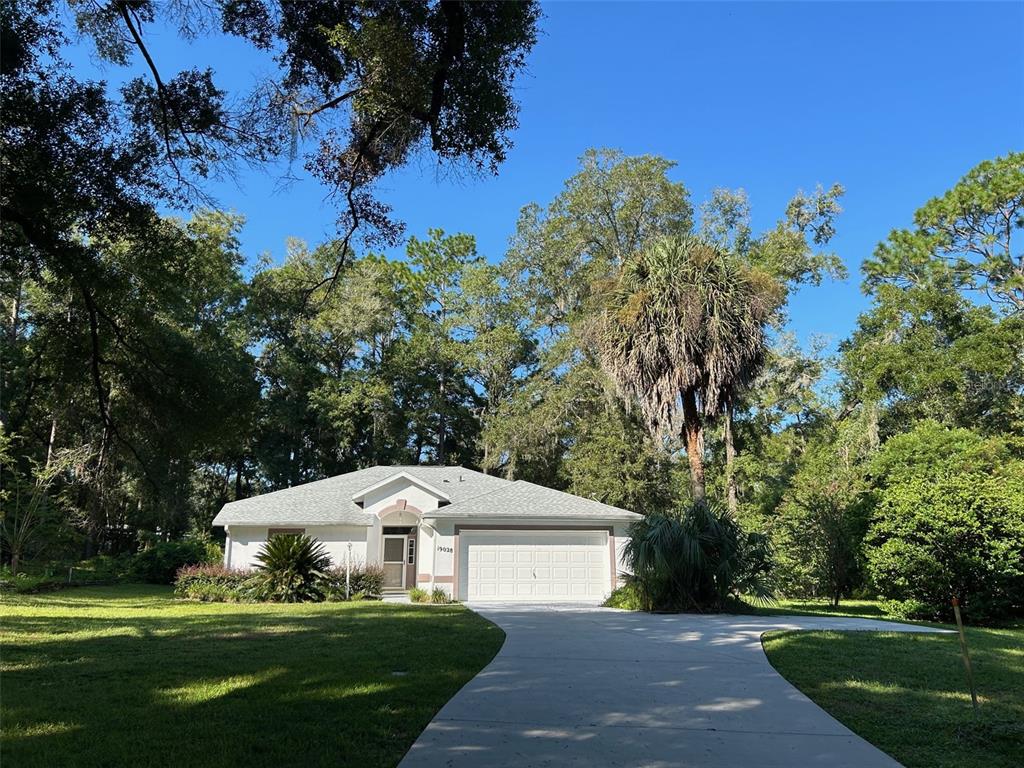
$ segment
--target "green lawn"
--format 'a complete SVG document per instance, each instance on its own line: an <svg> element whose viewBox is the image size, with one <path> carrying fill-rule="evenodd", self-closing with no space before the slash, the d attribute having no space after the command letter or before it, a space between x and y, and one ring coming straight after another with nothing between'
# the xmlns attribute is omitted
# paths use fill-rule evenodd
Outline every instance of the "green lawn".
<svg viewBox="0 0 1024 768"><path fill-rule="evenodd" d="M1024 764L1024 629L970 629L968 637L981 704L980 716L973 714L956 635L867 632L775 632L765 635L764 646L771 663L791 682L844 724L910 768L1017 768Z"/></svg>
<svg viewBox="0 0 1024 768"><path fill-rule="evenodd" d="M752 602L748 602L749 609L760 615L820 615L853 617L896 620L886 615L881 606L881 602L876 600L842 600L840 606L834 608L828 600L811 600L781 599L770 605L758 605Z"/></svg>
<svg viewBox="0 0 1024 768"><path fill-rule="evenodd" d="M5 596L0 611L3 764L21 768L91 766L394 766L439 708L495 655L505 638L500 629L460 606L412 606L373 602L291 605L192 604L174 600L168 587L124 586L84 588L33 596Z"/></svg>

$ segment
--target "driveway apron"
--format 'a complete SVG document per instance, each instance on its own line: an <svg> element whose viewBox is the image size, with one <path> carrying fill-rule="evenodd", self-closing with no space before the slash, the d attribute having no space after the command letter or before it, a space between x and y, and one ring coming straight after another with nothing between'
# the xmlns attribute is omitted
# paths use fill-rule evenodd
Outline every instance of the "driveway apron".
<svg viewBox="0 0 1024 768"><path fill-rule="evenodd" d="M825 629L923 632L928 628L872 620L822 617L763 617L716 615L654 615L583 606L476 604L469 607L503 628L507 639L495 659L442 708L401 762L402 768L429 766L647 766L657 768L700 766L809 766L891 768L899 763L851 732L786 681L770 665L759 642L762 632L778 629Z"/></svg>

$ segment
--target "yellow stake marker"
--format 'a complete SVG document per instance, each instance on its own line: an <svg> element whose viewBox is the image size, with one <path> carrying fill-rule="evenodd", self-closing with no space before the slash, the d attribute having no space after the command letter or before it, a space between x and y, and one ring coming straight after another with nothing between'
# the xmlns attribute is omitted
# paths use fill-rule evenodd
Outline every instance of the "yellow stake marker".
<svg viewBox="0 0 1024 768"><path fill-rule="evenodd" d="M974 710L978 711L978 703L975 688L972 667L969 655L958 598L952 597L952 604L958 629L961 649L967 676Z"/></svg>

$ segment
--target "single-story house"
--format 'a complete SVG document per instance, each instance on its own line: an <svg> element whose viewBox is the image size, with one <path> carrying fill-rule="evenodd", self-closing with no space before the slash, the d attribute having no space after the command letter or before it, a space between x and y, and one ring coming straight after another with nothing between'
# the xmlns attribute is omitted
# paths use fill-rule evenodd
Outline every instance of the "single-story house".
<svg viewBox="0 0 1024 768"><path fill-rule="evenodd" d="M601 601L612 591L625 566L621 558L629 526L640 514L520 480L511 481L455 466L376 466L226 504L212 523L226 528L225 565L231 568L252 568L263 544L277 533L304 533L322 542L335 564L356 563L378 564L384 568L386 590L440 587L458 600L561 601Z"/></svg>

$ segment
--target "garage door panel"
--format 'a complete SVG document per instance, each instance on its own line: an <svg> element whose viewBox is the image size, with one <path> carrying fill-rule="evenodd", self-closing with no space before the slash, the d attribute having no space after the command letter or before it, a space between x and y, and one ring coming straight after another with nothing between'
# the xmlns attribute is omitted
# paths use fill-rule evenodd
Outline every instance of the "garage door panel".
<svg viewBox="0 0 1024 768"><path fill-rule="evenodd" d="M496 532L466 531L461 535L459 556L464 565L460 577L460 595L470 600L496 599L507 600L600 600L610 592L610 561L607 534L596 532L548 531L516 531Z"/></svg>

